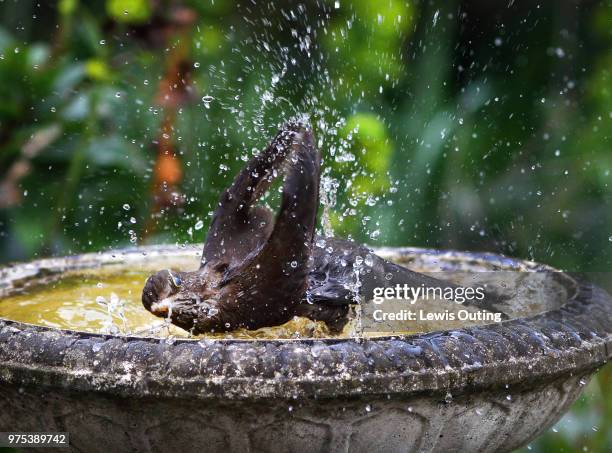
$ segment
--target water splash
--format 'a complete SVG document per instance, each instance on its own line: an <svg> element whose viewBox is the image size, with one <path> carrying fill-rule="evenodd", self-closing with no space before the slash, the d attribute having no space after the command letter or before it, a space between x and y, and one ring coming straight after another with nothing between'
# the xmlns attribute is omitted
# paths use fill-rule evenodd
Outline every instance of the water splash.
<svg viewBox="0 0 612 453"><path fill-rule="evenodd" d="M103 323L101 331L103 333L115 334L124 333L129 333L127 326L127 320L125 316L125 300L119 298L116 293L112 292L108 301L102 296L98 296L95 300L97 304L106 308L107 312L107 316ZM121 325L115 324L115 317L119 318Z"/></svg>

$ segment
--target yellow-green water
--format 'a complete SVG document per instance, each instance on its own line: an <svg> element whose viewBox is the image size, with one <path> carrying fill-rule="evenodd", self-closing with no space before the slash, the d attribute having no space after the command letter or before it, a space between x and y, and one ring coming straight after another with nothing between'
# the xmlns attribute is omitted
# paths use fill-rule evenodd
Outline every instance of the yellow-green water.
<svg viewBox="0 0 612 453"><path fill-rule="evenodd" d="M149 263L143 266L140 262L136 271L125 265L115 265L94 269L67 272L59 279L26 287L16 293L0 299L0 317L22 322L49 327L99 333L114 333L161 337L189 337L188 332L174 326L148 312L141 303L141 292L147 277L156 270L169 266L168 262ZM323 323L318 323L302 318L297 318L281 326L260 329L255 331L239 330L229 333L205 334L210 338L242 338L246 339L265 338L325 337L330 336ZM186 269L193 268L193 263L178 262L171 268Z"/></svg>
<svg viewBox="0 0 612 453"><path fill-rule="evenodd" d="M117 256L100 266L71 271L30 280L4 297L0 296L0 317L22 322L49 327L91 332L160 337L190 337L189 333L148 312L141 303L141 295L144 284L149 275L161 269L194 270L199 264L199 255L170 254L166 256ZM567 296L561 293L559 288L538 281L528 285L522 281L538 279L539 273L475 273L444 274L452 281L468 286L475 283L476 276L484 282L493 283L493 288L504 289L512 294L512 303L506 308L511 316L531 316L545 309L555 308L551 302L564 300ZM217 333L200 336L208 338L269 339L309 337L319 338L332 336L324 324L297 317L282 326L263 328L255 331L239 330L228 333ZM367 326L359 320L359 306L352 319L338 336L344 338L357 335L369 337L393 334L403 334L461 327L483 323L462 321L420 321L402 326L400 330L391 330L383 324ZM456 310L463 308L473 311L477 309L446 302L441 306L439 301L433 301L434 305L421 305L425 309L435 311ZM410 263L411 269L424 272L433 272L440 264L432 260L432 263ZM544 295L534 293L534 288L544 288ZM99 263L94 258L92 265Z"/></svg>

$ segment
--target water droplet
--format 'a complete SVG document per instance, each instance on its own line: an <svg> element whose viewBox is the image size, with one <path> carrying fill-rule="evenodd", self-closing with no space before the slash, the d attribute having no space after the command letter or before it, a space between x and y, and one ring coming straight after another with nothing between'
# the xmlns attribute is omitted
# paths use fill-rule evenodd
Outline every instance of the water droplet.
<svg viewBox="0 0 612 453"><path fill-rule="evenodd" d="M102 306L106 306L107 304L107 302L105 298L101 296L97 296L95 300L96 302L97 303Z"/></svg>
<svg viewBox="0 0 612 453"><path fill-rule="evenodd" d="M214 99L213 97L209 95L206 95L202 97L202 101L204 105L205 108L209 109L211 103Z"/></svg>
<svg viewBox="0 0 612 453"><path fill-rule="evenodd" d="M290 264L291 267L293 268L297 268L297 264L298 265L297 261L292 261Z"/></svg>
<svg viewBox="0 0 612 453"><path fill-rule="evenodd" d="M138 221L136 219L135 217L131 217L130 220L131 223L134 224Z"/></svg>
<svg viewBox="0 0 612 453"><path fill-rule="evenodd" d="M123 206L122 206L124 210L128 211L130 209L130 205L126 203L127 204L123 204Z"/></svg>
<svg viewBox="0 0 612 453"><path fill-rule="evenodd" d="M453 397L451 392L447 392L445 396L444 402L445 401L448 405L449 404L452 402Z"/></svg>
<svg viewBox="0 0 612 453"><path fill-rule="evenodd" d="M198 345L202 348L206 348L213 344L213 340L208 339L204 339L200 341L199 340Z"/></svg>
<svg viewBox="0 0 612 453"><path fill-rule="evenodd" d="M372 408L370 404L367 404L365 408L366 412L371 412Z"/></svg>
<svg viewBox="0 0 612 453"><path fill-rule="evenodd" d="M105 45L106 43L107 42L103 39L102 38L99 42L100 45Z"/></svg>
<svg viewBox="0 0 612 453"><path fill-rule="evenodd" d="M204 224L205 223L201 220L198 220L194 226L194 229L197 230L201 230L203 228Z"/></svg>
<svg viewBox="0 0 612 453"><path fill-rule="evenodd" d="M198 68L200 67L200 63L198 62L194 62L194 65L193 63L194 68Z"/></svg>
<svg viewBox="0 0 612 453"><path fill-rule="evenodd" d="M130 243L134 243L133 244L137 242L137 237L136 233L132 230L129 230L128 233L130 237Z"/></svg>

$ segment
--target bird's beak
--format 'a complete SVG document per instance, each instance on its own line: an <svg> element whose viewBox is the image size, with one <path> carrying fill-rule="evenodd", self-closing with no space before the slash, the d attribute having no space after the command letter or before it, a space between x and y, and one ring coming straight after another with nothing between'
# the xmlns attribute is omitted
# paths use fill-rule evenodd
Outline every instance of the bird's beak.
<svg viewBox="0 0 612 453"><path fill-rule="evenodd" d="M172 310L172 302L169 298L165 298L158 302L153 303L150 308L151 313L159 317L167 317Z"/></svg>

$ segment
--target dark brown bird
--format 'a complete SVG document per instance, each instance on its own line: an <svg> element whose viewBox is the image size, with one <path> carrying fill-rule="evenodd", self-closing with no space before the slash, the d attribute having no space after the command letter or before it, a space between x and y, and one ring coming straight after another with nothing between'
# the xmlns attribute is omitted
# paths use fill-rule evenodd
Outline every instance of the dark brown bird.
<svg viewBox="0 0 612 453"><path fill-rule="evenodd" d="M319 197L320 157L310 127L298 122L288 122L264 151L252 158L222 195L213 216L204 247L200 270L192 272L163 270L148 278L143 291L142 301L147 310L160 317L168 317L172 323L195 334L234 330L238 328L255 329L283 324L297 315L324 322L333 331L339 331L347 323L350 305L371 299L375 287L386 287L406 284L413 286L447 287L451 284L414 272L378 257L367 247L339 239L314 237ZM275 222L272 211L255 203L280 173L285 175L280 209ZM325 247L313 246L323 240ZM367 266L362 264L367 257Z"/></svg>

